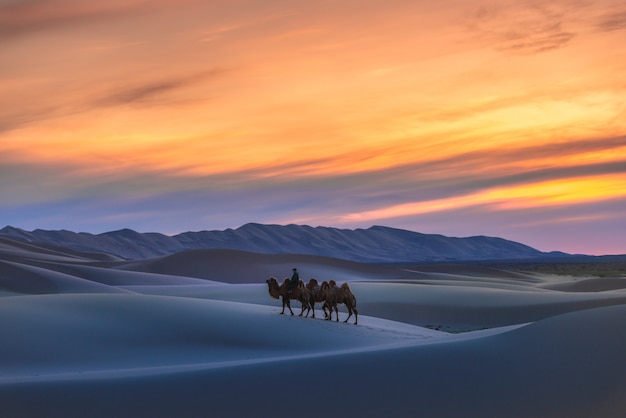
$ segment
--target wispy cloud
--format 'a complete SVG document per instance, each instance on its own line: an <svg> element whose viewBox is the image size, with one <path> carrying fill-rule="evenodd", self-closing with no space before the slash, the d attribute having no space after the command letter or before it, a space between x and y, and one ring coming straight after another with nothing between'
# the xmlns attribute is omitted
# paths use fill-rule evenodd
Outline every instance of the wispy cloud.
<svg viewBox="0 0 626 418"><path fill-rule="evenodd" d="M626 29L626 10L622 10L609 13L604 15L600 17L596 23L596 28L603 32L609 32L622 30Z"/></svg>
<svg viewBox="0 0 626 418"><path fill-rule="evenodd" d="M38 105L33 103L29 103L28 106L17 109L8 107L1 111L0 112L0 133L10 131L24 125L32 122L49 118L59 114L59 110L57 107L50 105Z"/></svg>
<svg viewBox="0 0 626 418"><path fill-rule="evenodd" d="M525 54L532 54L565 47L577 34L567 27L566 7L538 2L528 2L510 6L482 5L468 15L468 23L470 30L493 44L496 49L504 51L510 51Z"/></svg>
<svg viewBox="0 0 626 418"><path fill-rule="evenodd" d="M419 215L436 212L461 209L467 207L482 206L490 210L509 210L539 207L570 205L592 201L597 202L608 200L624 199L626 195L626 180L620 176L599 176L584 178L571 178L566 181L559 180L525 184L514 186L492 188L479 191L475 193L439 199L415 201L394 205L389 205L373 210L350 213L339 218L344 222L370 222L378 220Z"/></svg>
<svg viewBox="0 0 626 418"><path fill-rule="evenodd" d="M145 2L140 0L130 0L126 1L116 0L104 2L71 0L29 0L13 2L0 7L0 39L4 39L24 35L28 33L86 23L107 19L136 11L141 7L145 7Z"/></svg>
<svg viewBox="0 0 626 418"><path fill-rule="evenodd" d="M626 146L626 136L615 137L584 139L516 147L498 147L469 152L452 153L446 157L429 159L425 157L419 161L378 169L364 170L352 173L336 174L341 171L321 170L320 166L340 166L348 156L340 154L323 158L292 161L248 171L249 176L256 178L269 178L274 177L331 179L328 183L346 184L347 179L361 179L362 183L372 186L382 186L388 190L397 187L402 190L408 192L402 185L410 185L445 190L445 187L455 184L465 190L534 181L543 181L576 176L626 173L626 161L623 157Z"/></svg>
<svg viewBox="0 0 626 418"><path fill-rule="evenodd" d="M185 3L193 3L198 0L110 0L106 1L84 0L16 0L0 5L0 41L33 33L52 30L64 30L78 26L82 26L108 20L135 16L139 15L172 8L180 8Z"/></svg>
<svg viewBox="0 0 626 418"><path fill-rule="evenodd" d="M153 81L121 84L111 87L104 93L95 93L91 87L83 87L78 96L58 102L55 97L46 97L43 101L29 100L12 100L0 98L0 103L5 105L0 110L0 133L11 131L15 129L55 118L66 117L74 117L91 111L95 109L127 105L139 106L158 105L167 105L173 107L178 104L208 99L203 96L188 95L183 98L170 98L175 92L200 84L224 74L228 70L218 69L213 69L189 74L163 76Z"/></svg>
<svg viewBox="0 0 626 418"><path fill-rule="evenodd" d="M100 98L93 101L92 105L96 107L103 107L131 104L145 104L152 103L158 98L180 89L182 89L218 76L226 70L214 69L208 71L195 74L169 77L163 78L149 82L122 86L107 94Z"/></svg>
<svg viewBox="0 0 626 418"><path fill-rule="evenodd" d="M537 53L557 49L564 46L568 43L575 37L575 33L563 31L560 23L524 33L516 32L512 32L507 35L508 40L500 45L500 49L532 53Z"/></svg>

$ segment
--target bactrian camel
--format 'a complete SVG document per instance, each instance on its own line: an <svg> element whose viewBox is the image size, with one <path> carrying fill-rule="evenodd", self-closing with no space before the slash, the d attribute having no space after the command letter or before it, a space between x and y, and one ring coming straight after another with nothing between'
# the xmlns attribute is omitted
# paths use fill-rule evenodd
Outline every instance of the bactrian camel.
<svg viewBox="0 0 626 418"><path fill-rule="evenodd" d="M344 322L348 323L348 321L354 312L356 325L358 322L358 311L356 307L356 298L349 287L348 283L343 283L339 288L334 280L330 280L326 285L322 285L325 301L323 306L329 310L329 315L327 319L332 320L332 312L334 308L336 316L336 321L339 321L338 310L337 304L345 304L348 311L348 316Z"/></svg>
<svg viewBox="0 0 626 418"><path fill-rule="evenodd" d="M303 282L301 281L297 287L291 287L290 281L287 277L283 283L279 285L278 280L274 277L270 277L266 282L268 285L268 290L271 297L276 299L282 298L282 309L281 314L284 314L285 308L286 306L292 315L294 315L290 305L290 299L299 300L302 305L302 310L299 316L303 316L305 309L307 310L306 316L307 318L312 308L314 308L313 303L313 298L311 292L305 287Z"/></svg>

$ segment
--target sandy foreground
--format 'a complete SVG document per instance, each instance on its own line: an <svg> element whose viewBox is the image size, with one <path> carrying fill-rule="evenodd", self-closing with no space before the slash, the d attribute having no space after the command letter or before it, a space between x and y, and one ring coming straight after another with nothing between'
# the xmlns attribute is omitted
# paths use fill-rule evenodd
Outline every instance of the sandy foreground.
<svg viewBox="0 0 626 418"><path fill-rule="evenodd" d="M569 277L464 268L442 272L349 264L321 258L247 256L237 253L194 252L183 256L138 262L103 261L101 257L1 240L0 251L0 417L318 417L322 415L360 417L622 417L626 414L626 278ZM315 319L298 317L299 303L292 303L296 316L280 315L280 302L269 297L265 280L269 273L282 278L296 264L304 277L348 281L358 300L359 324L326 321L318 307ZM196 277L178 275L180 269L191 273L198 268Z"/></svg>

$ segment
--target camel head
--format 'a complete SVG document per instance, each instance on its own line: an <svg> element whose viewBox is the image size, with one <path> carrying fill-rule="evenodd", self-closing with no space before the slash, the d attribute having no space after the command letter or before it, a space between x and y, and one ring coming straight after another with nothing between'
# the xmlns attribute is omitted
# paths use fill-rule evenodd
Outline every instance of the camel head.
<svg viewBox="0 0 626 418"><path fill-rule="evenodd" d="M278 282L276 278L274 277L271 277L265 281L268 285L268 291L271 297L275 299L279 299L279 293L280 291Z"/></svg>

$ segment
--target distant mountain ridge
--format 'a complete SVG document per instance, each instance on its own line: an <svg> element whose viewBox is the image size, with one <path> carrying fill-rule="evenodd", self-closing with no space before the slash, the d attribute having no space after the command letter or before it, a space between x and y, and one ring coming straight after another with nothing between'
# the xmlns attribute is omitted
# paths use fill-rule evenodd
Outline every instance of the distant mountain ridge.
<svg viewBox="0 0 626 418"><path fill-rule="evenodd" d="M555 256L555 253L545 253L523 244L495 237L480 236L457 238L433 234L425 234L382 226L374 226L367 229L340 229L328 227L314 227L303 225L269 225L250 223L237 228L220 231L187 232L172 236L156 233L141 233L128 229L124 229L100 234L80 233L64 230L51 231L38 229L31 232L9 226L0 230L0 236L25 242L58 246L80 251L105 253L126 259L139 259L156 257L188 250L203 249L229 249L272 254L296 254L315 255L368 263L401 262L466 261L539 258L546 256Z"/></svg>

